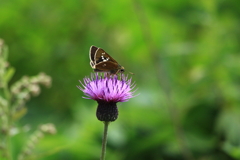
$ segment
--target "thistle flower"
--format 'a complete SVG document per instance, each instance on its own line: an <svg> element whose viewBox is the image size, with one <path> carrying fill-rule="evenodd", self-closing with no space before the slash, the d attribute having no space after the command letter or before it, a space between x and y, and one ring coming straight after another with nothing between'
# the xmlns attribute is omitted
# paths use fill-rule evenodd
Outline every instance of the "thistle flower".
<svg viewBox="0 0 240 160"><path fill-rule="evenodd" d="M134 94L133 88L134 90L135 85L127 76L121 75L121 79L119 80L117 75L111 75L103 74L105 75L100 75L97 73L91 75L91 78L84 78L83 83L80 80L80 82L82 86L76 86L88 97L82 97L88 99L92 99L98 102L98 106L96 115L97 115L98 120L103 121L115 121L118 117L118 113L117 102L125 102L134 97L133 92Z"/></svg>

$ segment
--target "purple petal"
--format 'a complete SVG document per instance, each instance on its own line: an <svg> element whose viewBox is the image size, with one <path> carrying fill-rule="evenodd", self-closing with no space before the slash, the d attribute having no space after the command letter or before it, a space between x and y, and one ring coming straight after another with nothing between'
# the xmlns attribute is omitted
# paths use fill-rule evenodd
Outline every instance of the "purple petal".
<svg viewBox="0 0 240 160"><path fill-rule="evenodd" d="M123 102L127 101L131 98L136 97L132 94L136 91L132 91L135 87L135 83L131 83L132 79L128 79L128 76L124 76L124 75L121 76L121 80L118 79L117 75L110 76L105 74L104 76L100 75L97 73L91 75L91 78L87 78L87 77L83 79L83 82L80 81L81 86L77 86L80 90L84 92L84 94L88 97L83 97L87 99L92 99L97 101L116 102Z"/></svg>

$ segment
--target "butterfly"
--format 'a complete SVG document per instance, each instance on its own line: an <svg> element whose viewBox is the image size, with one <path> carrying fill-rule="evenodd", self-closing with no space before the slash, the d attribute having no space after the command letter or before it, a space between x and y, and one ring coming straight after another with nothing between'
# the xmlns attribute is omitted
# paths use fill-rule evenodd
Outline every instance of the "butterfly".
<svg viewBox="0 0 240 160"><path fill-rule="evenodd" d="M91 46L90 49L89 55L90 59L90 64L92 68L93 68L95 72L106 72L112 74L116 74L125 72L124 71L124 67L118 64L119 63L115 60L108 54L102 49L95 46Z"/></svg>

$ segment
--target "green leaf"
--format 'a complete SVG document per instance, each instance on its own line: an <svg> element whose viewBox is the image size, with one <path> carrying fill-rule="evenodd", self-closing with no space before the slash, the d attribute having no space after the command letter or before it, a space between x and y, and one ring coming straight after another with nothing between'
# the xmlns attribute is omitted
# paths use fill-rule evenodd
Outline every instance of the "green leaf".
<svg viewBox="0 0 240 160"><path fill-rule="evenodd" d="M15 69L12 67L8 68L8 69L5 74L4 77L5 84L6 83L8 83L13 76L15 72Z"/></svg>

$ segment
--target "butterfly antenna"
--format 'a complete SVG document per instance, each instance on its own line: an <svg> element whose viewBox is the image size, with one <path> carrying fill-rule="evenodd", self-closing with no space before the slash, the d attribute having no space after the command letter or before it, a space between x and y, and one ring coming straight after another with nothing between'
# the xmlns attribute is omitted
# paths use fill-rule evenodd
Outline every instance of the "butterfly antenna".
<svg viewBox="0 0 240 160"><path fill-rule="evenodd" d="M134 75L135 75L135 74L129 71L128 72L129 74Z"/></svg>

